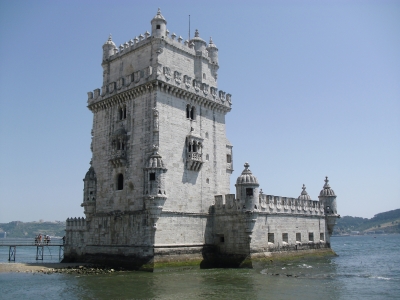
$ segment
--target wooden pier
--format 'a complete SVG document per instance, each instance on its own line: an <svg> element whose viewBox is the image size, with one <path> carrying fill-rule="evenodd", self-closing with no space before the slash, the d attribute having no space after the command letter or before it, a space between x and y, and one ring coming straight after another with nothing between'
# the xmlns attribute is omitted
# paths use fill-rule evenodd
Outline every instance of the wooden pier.
<svg viewBox="0 0 400 300"><path fill-rule="evenodd" d="M52 240L48 242L40 242L40 243L33 241L32 242L26 241L10 241L4 240L0 241L0 246L9 247L9 257L8 261L14 261L15 263L16 257L17 247L36 247L36 261L43 261L45 247L58 247L59 261L61 261L64 257L64 245L63 240Z"/></svg>

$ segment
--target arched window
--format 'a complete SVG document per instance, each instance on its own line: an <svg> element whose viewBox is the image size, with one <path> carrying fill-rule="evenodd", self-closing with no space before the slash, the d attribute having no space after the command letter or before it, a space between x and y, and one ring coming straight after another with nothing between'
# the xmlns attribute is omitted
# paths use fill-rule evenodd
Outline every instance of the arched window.
<svg viewBox="0 0 400 300"><path fill-rule="evenodd" d="M197 152L197 144L195 143L193 143L193 152Z"/></svg>
<svg viewBox="0 0 400 300"><path fill-rule="evenodd" d="M190 107L189 103L186 107L186 118L189 119L190 117Z"/></svg>
<svg viewBox="0 0 400 300"><path fill-rule="evenodd" d="M117 189L119 190L123 190L123 186L124 182L123 174L119 174L118 176Z"/></svg>
<svg viewBox="0 0 400 300"><path fill-rule="evenodd" d="M195 108L194 105L191 109L190 114L190 118L193 120L195 120Z"/></svg>
<svg viewBox="0 0 400 300"><path fill-rule="evenodd" d="M119 120L122 120L123 118L123 112L122 108L119 108Z"/></svg>

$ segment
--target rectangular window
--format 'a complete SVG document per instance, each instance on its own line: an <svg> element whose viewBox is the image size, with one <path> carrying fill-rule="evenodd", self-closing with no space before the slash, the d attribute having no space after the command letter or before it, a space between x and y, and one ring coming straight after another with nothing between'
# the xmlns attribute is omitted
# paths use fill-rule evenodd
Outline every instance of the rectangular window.
<svg viewBox="0 0 400 300"><path fill-rule="evenodd" d="M282 241L288 243L288 233L282 233Z"/></svg>
<svg viewBox="0 0 400 300"><path fill-rule="evenodd" d="M324 241L324 233L320 233L320 240L323 241Z"/></svg>
<svg viewBox="0 0 400 300"><path fill-rule="evenodd" d="M274 243L274 233L268 233L268 243Z"/></svg>
<svg viewBox="0 0 400 300"><path fill-rule="evenodd" d="M229 154L227 154L227 163L231 163L232 161L231 155Z"/></svg>
<svg viewBox="0 0 400 300"><path fill-rule="evenodd" d="M314 235L311 231L309 234L309 240L310 242L314 242Z"/></svg>
<svg viewBox="0 0 400 300"><path fill-rule="evenodd" d="M296 233L296 242L301 242L301 233Z"/></svg>
<svg viewBox="0 0 400 300"><path fill-rule="evenodd" d="M149 180L151 181L155 181L156 177L155 179L155 173L150 173L149 176L150 177Z"/></svg>
<svg viewBox="0 0 400 300"><path fill-rule="evenodd" d="M224 243L224 235L223 235L221 236L220 237L220 243Z"/></svg>
<svg viewBox="0 0 400 300"><path fill-rule="evenodd" d="M246 188L246 195L249 196L253 196L253 188Z"/></svg>

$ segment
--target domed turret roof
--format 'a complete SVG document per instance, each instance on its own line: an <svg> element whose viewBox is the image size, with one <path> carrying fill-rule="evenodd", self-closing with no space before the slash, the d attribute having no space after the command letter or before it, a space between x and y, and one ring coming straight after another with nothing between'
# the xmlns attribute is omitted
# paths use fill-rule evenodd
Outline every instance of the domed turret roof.
<svg viewBox="0 0 400 300"><path fill-rule="evenodd" d="M90 166L91 165L88 171L85 176L84 180L91 180L96 179L96 174L93 167L92 166L92 162L90 162Z"/></svg>
<svg viewBox="0 0 400 300"><path fill-rule="evenodd" d="M258 186L258 181L256 177L254 176L249 168L249 164L246 162L244 165L245 168L242 173L237 179L236 184L257 184Z"/></svg>
<svg viewBox="0 0 400 300"><path fill-rule="evenodd" d="M303 200L311 200L311 198L308 194L306 190L306 188L304 184L303 185L301 194L298 198L298 199Z"/></svg>
<svg viewBox="0 0 400 300"><path fill-rule="evenodd" d="M153 146L153 153L150 157L147 164L147 168L159 168L166 169L162 159L162 157L158 152L158 146Z"/></svg>
<svg viewBox="0 0 400 300"><path fill-rule="evenodd" d="M112 41L112 36L110 33L108 40L103 44L106 45L113 45L111 46L116 47L115 43Z"/></svg>
<svg viewBox="0 0 400 300"><path fill-rule="evenodd" d="M197 28L195 31L195 36L190 40L193 41L198 41L202 42L206 44L206 42L199 36L199 32Z"/></svg>
<svg viewBox="0 0 400 300"><path fill-rule="evenodd" d="M155 16L152 20L151 22L156 21L160 21L160 20L165 22L166 23L167 23L164 17L162 16L160 8L158 8L157 14Z"/></svg>
<svg viewBox="0 0 400 300"><path fill-rule="evenodd" d="M325 183L322 190L321 189L320 196L336 196L334 192L330 187L328 178L326 175Z"/></svg>
<svg viewBox="0 0 400 300"><path fill-rule="evenodd" d="M211 36L210 39L210 40L208 45L206 49L209 51L210 50L218 50L217 46L213 43L212 38Z"/></svg>

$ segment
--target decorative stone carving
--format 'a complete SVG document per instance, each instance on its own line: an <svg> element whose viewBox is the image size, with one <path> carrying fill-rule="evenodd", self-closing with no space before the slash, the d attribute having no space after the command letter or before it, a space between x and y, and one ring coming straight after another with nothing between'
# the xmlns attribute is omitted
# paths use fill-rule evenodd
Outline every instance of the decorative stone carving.
<svg viewBox="0 0 400 300"><path fill-rule="evenodd" d="M178 72L179 71L174 71L174 78L176 83L179 84L181 83L182 77L182 73Z"/></svg>
<svg viewBox="0 0 400 300"><path fill-rule="evenodd" d="M135 83L138 83L140 81L141 77L141 72L139 71L137 71L134 73Z"/></svg>
<svg viewBox="0 0 400 300"><path fill-rule="evenodd" d="M193 82L193 86L196 92L200 92L199 91L201 87L201 83L198 81L194 79Z"/></svg>
<svg viewBox="0 0 400 300"><path fill-rule="evenodd" d="M220 90L219 93L219 97L222 102L226 101L225 100L225 95L226 93L225 92Z"/></svg>
<svg viewBox="0 0 400 300"><path fill-rule="evenodd" d="M164 75L167 80L170 80L171 78L171 71L169 67L165 67L163 68L164 72Z"/></svg>
<svg viewBox="0 0 400 300"><path fill-rule="evenodd" d="M205 96L207 96L209 92L209 85L204 83L202 85L202 89Z"/></svg>
<svg viewBox="0 0 400 300"><path fill-rule="evenodd" d="M158 132L159 130L159 113L157 109L158 108L153 108L153 113L154 121L153 128L153 132Z"/></svg>
<svg viewBox="0 0 400 300"><path fill-rule="evenodd" d="M184 81L186 88L187 88L189 89L191 85L192 77L185 75L184 76Z"/></svg>
<svg viewBox="0 0 400 300"><path fill-rule="evenodd" d="M215 87L211 87L210 90L211 94L213 97L214 98L218 97L217 96L217 89Z"/></svg>

